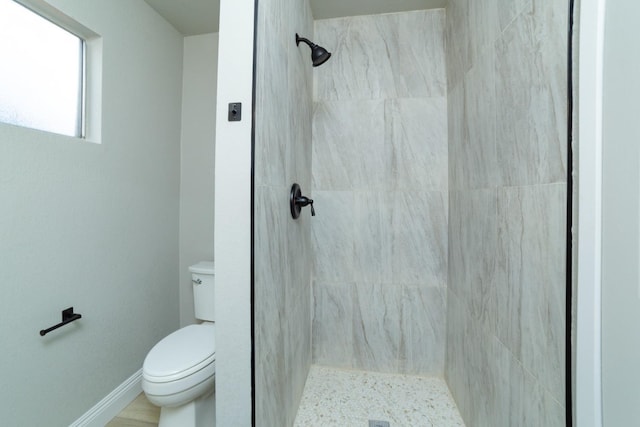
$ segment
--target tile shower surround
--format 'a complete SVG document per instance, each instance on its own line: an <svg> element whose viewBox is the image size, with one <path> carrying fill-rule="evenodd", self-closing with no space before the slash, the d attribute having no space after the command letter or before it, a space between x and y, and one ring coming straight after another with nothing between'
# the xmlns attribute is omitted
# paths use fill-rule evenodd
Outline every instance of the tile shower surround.
<svg viewBox="0 0 640 427"><path fill-rule="evenodd" d="M449 240L446 357L445 377L467 426L565 426L565 401L565 224L567 191L566 150L566 51L567 3L554 0L520 0L505 2L494 0L450 0L447 11L446 37L447 41L449 165Z"/></svg>
<svg viewBox="0 0 640 427"><path fill-rule="evenodd" d="M295 47L295 32L312 37L313 23L310 7L307 0L261 0L258 5L256 72L260 77L256 86L255 143L255 265L255 282L254 293L256 426L289 426L293 424L311 362L310 276L312 255L311 250L310 219L306 210L299 220L293 221L290 216L288 202L290 185L298 181L306 195L311 191L311 172L312 69L307 46Z"/></svg>
<svg viewBox="0 0 640 427"><path fill-rule="evenodd" d="M313 196L318 214L312 222L313 258L313 361L318 364L375 371L442 375L444 368L445 330L447 283L447 111L444 45L445 10L432 10L315 21L315 40L332 52L332 58L314 73L313 154Z"/></svg>
<svg viewBox="0 0 640 427"><path fill-rule="evenodd" d="M310 93L309 83L299 82L295 68L309 66L287 49L288 21L298 12L286 0L263 2L258 26L263 38L277 40L266 56L266 45L258 45L258 64L268 76L288 76L287 83L275 77L258 90L258 105L265 116L256 118L259 132L256 197L265 203L256 216L260 229L274 228L302 236L298 241L271 241L257 235L257 272L263 282L255 293L265 311L257 314L257 358L258 418L275 425L290 425L308 368L305 309L304 278L310 266L295 264L310 243L313 251L313 359L319 363L383 371L444 374L468 426L559 426L564 424L564 346L564 200L566 193L566 148L563 143L565 106L565 4L551 0L518 0L499 5L497 0L451 0L447 11L429 11L316 21L313 38L334 54L314 75L314 108L300 103L301 93ZM319 213L312 223L286 221L288 213L282 205L292 178L311 189ZM305 120L313 113L313 147L292 142L306 140ZM294 104L297 112L287 117L271 114ZM304 175L312 155L313 177ZM312 22L307 4L302 20ZM445 74L444 38L446 33L447 49ZM286 265L296 265L291 275Z"/></svg>

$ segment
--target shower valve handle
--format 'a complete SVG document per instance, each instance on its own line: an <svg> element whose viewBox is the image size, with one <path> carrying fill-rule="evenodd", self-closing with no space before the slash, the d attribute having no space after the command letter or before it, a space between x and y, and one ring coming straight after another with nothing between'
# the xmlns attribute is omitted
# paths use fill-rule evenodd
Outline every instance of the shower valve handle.
<svg viewBox="0 0 640 427"><path fill-rule="evenodd" d="M311 199L305 196L299 196L295 198L295 204L300 206L303 207L309 205L310 205L311 211L311 215L315 217L315 211L313 205L314 201Z"/></svg>
<svg viewBox="0 0 640 427"><path fill-rule="evenodd" d="M310 205L311 211L311 215L315 217L315 211L313 205L314 201L306 196L303 196L299 185L300 184L294 183L291 188L290 195L290 208L293 219L297 219L300 215L302 207Z"/></svg>

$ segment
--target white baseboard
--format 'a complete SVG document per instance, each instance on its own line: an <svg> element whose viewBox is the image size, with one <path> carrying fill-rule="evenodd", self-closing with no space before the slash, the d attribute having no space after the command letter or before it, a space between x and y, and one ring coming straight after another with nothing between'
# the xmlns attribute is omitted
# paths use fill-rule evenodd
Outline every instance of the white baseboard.
<svg viewBox="0 0 640 427"><path fill-rule="evenodd" d="M90 409L76 421L69 426L72 427L103 427L117 415L142 392L141 382L142 380L142 369L140 369Z"/></svg>

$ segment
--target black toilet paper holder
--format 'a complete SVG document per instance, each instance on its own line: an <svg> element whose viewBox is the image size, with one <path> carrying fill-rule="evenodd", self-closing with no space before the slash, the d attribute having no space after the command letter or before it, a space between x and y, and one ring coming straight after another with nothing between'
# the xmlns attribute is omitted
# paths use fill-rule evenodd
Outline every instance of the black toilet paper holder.
<svg viewBox="0 0 640 427"><path fill-rule="evenodd" d="M82 316L81 314L75 313L73 307L70 307L62 311L62 322L55 325L46 329L40 330L39 335L44 336L50 332L61 327L81 318Z"/></svg>

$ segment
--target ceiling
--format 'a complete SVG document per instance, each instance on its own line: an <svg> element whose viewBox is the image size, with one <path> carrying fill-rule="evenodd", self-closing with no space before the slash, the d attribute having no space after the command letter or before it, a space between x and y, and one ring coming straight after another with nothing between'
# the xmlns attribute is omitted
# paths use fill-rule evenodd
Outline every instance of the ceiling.
<svg viewBox="0 0 640 427"><path fill-rule="evenodd" d="M187 36L209 33L218 31L219 11L219 0L143 0L148 4L169 22L181 33ZM319 0L310 0L314 19L323 19L350 16L376 14L445 7L447 0Z"/></svg>

